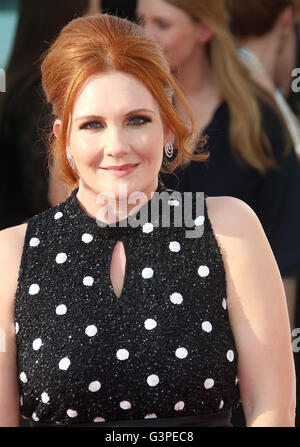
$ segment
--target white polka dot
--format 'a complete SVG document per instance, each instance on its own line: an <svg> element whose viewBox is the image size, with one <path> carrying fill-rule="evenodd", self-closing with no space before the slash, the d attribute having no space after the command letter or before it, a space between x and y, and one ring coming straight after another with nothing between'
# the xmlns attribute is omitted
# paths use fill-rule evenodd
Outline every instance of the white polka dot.
<svg viewBox="0 0 300 447"><path fill-rule="evenodd" d="M232 350L228 350L227 354L227 358L231 363L234 359L234 352Z"/></svg>
<svg viewBox="0 0 300 447"><path fill-rule="evenodd" d="M143 278L147 279L152 277L154 272L152 268L144 268L142 272L142 274Z"/></svg>
<svg viewBox="0 0 300 447"><path fill-rule="evenodd" d="M180 205L179 201L171 199L171 200L168 201L168 204L171 206L178 206Z"/></svg>
<svg viewBox="0 0 300 447"><path fill-rule="evenodd" d="M174 242L170 242L169 247L170 251L175 252L179 252L181 248L179 243L176 241L172 241Z"/></svg>
<svg viewBox="0 0 300 447"><path fill-rule="evenodd" d="M204 224L205 218L204 216L198 216L194 221L195 226L200 226Z"/></svg>
<svg viewBox="0 0 300 447"><path fill-rule="evenodd" d="M204 277L208 276L209 274L209 268L206 266L203 265L199 267L198 272L199 276Z"/></svg>
<svg viewBox="0 0 300 447"><path fill-rule="evenodd" d="M94 325L90 325L86 328L85 332L87 336L92 337L96 335L98 330L97 331L97 327Z"/></svg>
<svg viewBox="0 0 300 447"><path fill-rule="evenodd" d="M90 383L88 388L91 392L95 392L99 391L101 387L101 383L98 381L94 381Z"/></svg>
<svg viewBox="0 0 300 447"><path fill-rule="evenodd" d="M41 396L42 402L44 403L48 403L50 399L48 394L47 392L43 392Z"/></svg>
<svg viewBox="0 0 300 447"><path fill-rule="evenodd" d="M67 370L69 367L71 362L70 361L68 357L64 357L66 358L61 359L59 363L59 369L63 370Z"/></svg>
<svg viewBox="0 0 300 447"><path fill-rule="evenodd" d="M148 419L157 418L157 415L154 413L151 413L147 414L144 418L144 419Z"/></svg>
<svg viewBox="0 0 300 447"><path fill-rule="evenodd" d="M119 349L116 354L116 355L118 359L124 361L122 360L127 360L129 357L129 353L127 349Z"/></svg>
<svg viewBox="0 0 300 447"><path fill-rule="evenodd" d="M202 330L208 333L212 331L212 326L210 322L208 321L206 321L202 323Z"/></svg>
<svg viewBox="0 0 300 447"><path fill-rule="evenodd" d="M56 220L60 219L63 215L63 213L61 212L57 212L54 217L55 221Z"/></svg>
<svg viewBox="0 0 300 447"><path fill-rule="evenodd" d="M23 406L23 400L24 402L23 398L23 395L20 395L20 406Z"/></svg>
<svg viewBox="0 0 300 447"><path fill-rule="evenodd" d="M145 233L149 233L153 231L153 227L154 228L152 223L147 223L143 225L143 232Z"/></svg>
<svg viewBox="0 0 300 447"><path fill-rule="evenodd" d="M25 372L21 372L20 377L20 379L23 383L27 383L28 382L27 377Z"/></svg>
<svg viewBox="0 0 300 447"><path fill-rule="evenodd" d="M144 323L144 325L147 330L151 330L155 328L157 326L157 322L153 319L147 319Z"/></svg>
<svg viewBox="0 0 300 447"><path fill-rule="evenodd" d="M72 409L68 409L67 411L67 415L71 418L77 417L78 415L77 411Z"/></svg>
<svg viewBox="0 0 300 447"><path fill-rule="evenodd" d="M37 238L31 238L29 245L32 247L36 247L40 244L40 240Z"/></svg>
<svg viewBox="0 0 300 447"><path fill-rule="evenodd" d="M235 385L237 385L239 381L238 377L236 377L235 380Z"/></svg>
<svg viewBox="0 0 300 447"><path fill-rule="evenodd" d="M82 235L82 241L87 244L91 242L93 240L93 236L90 234L86 233Z"/></svg>
<svg viewBox="0 0 300 447"><path fill-rule="evenodd" d="M183 302L183 298L181 294L179 293L173 293L170 297L170 299L173 304L177 304L178 305L182 303Z"/></svg>
<svg viewBox="0 0 300 447"><path fill-rule="evenodd" d="M182 401L180 401L176 403L174 407L175 411L179 411L183 410L184 406L185 408L185 403Z"/></svg>
<svg viewBox="0 0 300 447"><path fill-rule="evenodd" d="M84 276L83 283L85 286L92 286L94 282L94 281L93 277L89 276L86 276L85 278Z"/></svg>
<svg viewBox="0 0 300 447"><path fill-rule="evenodd" d="M67 259L67 255L64 253L59 253L56 257L56 261L59 265L60 264L64 263Z"/></svg>
<svg viewBox="0 0 300 447"><path fill-rule="evenodd" d="M19 325L17 321L15 324L15 333L18 334L19 330Z"/></svg>
<svg viewBox="0 0 300 447"><path fill-rule="evenodd" d="M224 402L222 399L219 406L219 410L223 408L224 404Z"/></svg>
<svg viewBox="0 0 300 447"><path fill-rule="evenodd" d="M38 284L32 284L29 289L29 293L30 295L34 295L39 293L40 288Z"/></svg>
<svg viewBox="0 0 300 447"><path fill-rule="evenodd" d="M32 344L33 348L33 350L39 350L42 344L42 342L41 338L38 338L34 340Z"/></svg>
<svg viewBox="0 0 300 447"><path fill-rule="evenodd" d="M66 305L62 304L60 306L59 304L56 308L56 314L58 315L62 315L66 314L67 310L67 309Z"/></svg>
<svg viewBox="0 0 300 447"><path fill-rule="evenodd" d="M156 375L150 375L149 377L148 375L147 381L148 385L152 387L156 386L159 382L159 377Z"/></svg>
<svg viewBox="0 0 300 447"><path fill-rule="evenodd" d="M120 402L120 406L123 410L127 410L131 408L131 403L128 401L122 401Z"/></svg>
<svg viewBox="0 0 300 447"><path fill-rule="evenodd" d="M225 311L227 308L227 303L225 298L223 298L222 303L222 305Z"/></svg>
<svg viewBox="0 0 300 447"><path fill-rule="evenodd" d="M205 388L208 389L212 388L214 385L214 380L210 378L209 378L205 380L204 385Z"/></svg>
<svg viewBox="0 0 300 447"><path fill-rule="evenodd" d="M97 417L92 421L97 423L100 422L105 422L105 419L102 417Z"/></svg>
<svg viewBox="0 0 300 447"><path fill-rule="evenodd" d="M188 353L187 349L182 347L180 348L178 348L175 353L176 357L181 358L179 359L183 359L187 357Z"/></svg>
<svg viewBox="0 0 300 447"><path fill-rule="evenodd" d="M39 422L39 418L37 416L35 412L32 413L32 418L35 422Z"/></svg>

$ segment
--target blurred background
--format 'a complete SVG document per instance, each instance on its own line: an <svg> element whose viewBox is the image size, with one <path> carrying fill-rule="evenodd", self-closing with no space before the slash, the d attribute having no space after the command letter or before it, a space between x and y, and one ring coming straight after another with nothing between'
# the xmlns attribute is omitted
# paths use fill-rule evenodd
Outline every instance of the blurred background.
<svg viewBox="0 0 300 447"><path fill-rule="evenodd" d="M6 70L6 92L0 93L0 148L2 152L2 171L0 179L0 230L23 222L25 218L30 217L65 199L65 192L53 165L53 175L49 176L47 152L49 130L51 129L51 111L45 103L41 87L40 58L43 53L55 39L62 27L75 17L102 11L135 20L137 0L0 0L0 68ZM294 281L287 282L287 294L291 296L293 315L291 319L291 328L300 328L300 244L298 244L300 220L300 179L297 159L300 155L300 93L291 92L291 69L300 66L299 0L282 0L282 4L293 5L297 9L292 22L288 22L288 16L282 15L282 22L285 29L285 35L278 59L278 68L271 84L267 82L262 87L273 94L273 86L279 86L274 95L278 107L284 116L292 138L294 148L286 163L282 165L282 173L277 192L273 187L275 179L270 173L265 196L259 197L262 213L271 208L270 202L275 203L281 193L285 192L284 204L285 209L278 207L274 212L285 216L281 252L277 255L295 253L286 261L295 266L293 270L286 269L286 276ZM222 178L227 171L226 163L229 159L226 155L226 160L218 160L219 165L223 168L220 176L213 168L213 156L210 173L214 172L215 178L225 181L240 179L241 190L257 182L258 174L251 168L251 178L246 181L246 171L241 170ZM162 32L166 33L169 17L146 23L147 17L143 17L144 24L153 35L163 42ZM190 169L182 181L183 189L189 190L194 175L197 180L206 176L205 167L196 167L192 163ZM256 69L262 70L250 51L242 53L258 82L265 82L264 73L257 76ZM229 111L219 104L215 117L219 119L216 125L228 132ZM268 124L272 143L279 145L277 121L270 118ZM237 33L236 37L241 37L242 31L234 28L234 14L238 12L235 0L225 0L232 13L232 31ZM215 121L207 122L206 130L210 137L213 147L218 148L217 133L212 133L211 129L216 129ZM211 191L204 189L210 195L232 195L241 198L251 205L263 220L251 202L229 190ZM233 425L244 425L243 414L235 413ZM226 139L219 131L220 143L223 149ZM269 213L268 218L270 226L277 222ZM254 37L247 44L255 52ZM297 350L294 356L299 369L299 355ZM167 4L180 4L185 2L166 1ZM238 0L237 4L241 4L246 0ZM300 350L300 341L295 347ZM146 5L145 1L140 1L140 5ZM295 200L297 200L297 213L295 209ZM298 413L297 426L300 425ZM300 335L300 329L294 336ZM232 91L232 98L237 92ZM27 424L22 419L22 425ZM230 106L230 93L228 101ZM262 32L257 37L261 38ZM286 60L290 53L290 59Z"/></svg>

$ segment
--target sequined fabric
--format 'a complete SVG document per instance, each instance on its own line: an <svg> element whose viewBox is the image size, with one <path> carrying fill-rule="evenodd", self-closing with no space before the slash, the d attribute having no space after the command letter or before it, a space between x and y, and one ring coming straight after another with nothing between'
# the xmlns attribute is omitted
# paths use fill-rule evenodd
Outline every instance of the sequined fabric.
<svg viewBox="0 0 300 447"><path fill-rule="evenodd" d="M18 375L22 416L40 424L83 424L152 419L155 426L155 419L219 414L237 406L240 400L237 373L237 353L227 314L225 272L220 251L209 220L205 203L203 216L193 215L197 226L204 225L202 237L186 238L185 227L174 227L175 207L183 207L184 201L168 200L172 223L167 227L149 222L137 227L102 227L79 206L75 189L70 197L63 203L29 219L25 240L16 296L15 313ZM117 299L110 280L110 261L116 241L123 241L126 257L126 271L121 296ZM152 200L143 206L150 207Z"/></svg>

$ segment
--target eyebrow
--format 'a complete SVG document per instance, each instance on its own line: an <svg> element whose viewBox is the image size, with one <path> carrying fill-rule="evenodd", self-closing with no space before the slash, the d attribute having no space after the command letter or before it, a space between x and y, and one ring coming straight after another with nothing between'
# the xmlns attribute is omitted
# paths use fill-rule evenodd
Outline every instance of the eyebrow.
<svg viewBox="0 0 300 447"><path fill-rule="evenodd" d="M81 116L75 119L75 121L83 120L100 119L104 120L103 119L105 118L99 115L84 115L86 116ZM140 109L136 109L129 112L125 115L126 117L130 115L143 112L147 112L153 114L154 116L154 111L150 109L146 109L142 108Z"/></svg>

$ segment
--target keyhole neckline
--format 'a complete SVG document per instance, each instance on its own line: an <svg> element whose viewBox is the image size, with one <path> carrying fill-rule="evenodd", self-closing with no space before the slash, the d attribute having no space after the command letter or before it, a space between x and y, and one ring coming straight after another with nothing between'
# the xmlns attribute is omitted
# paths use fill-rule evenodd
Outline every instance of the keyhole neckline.
<svg viewBox="0 0 300 447"><path fill-rule="evenodd" d="M130 223L130 219L139 217L144 208L148 207L148 216L151 216L151 203L154 196L140 207L137 212L133 213L128 217L119 221L112 225L104 223L88 215L81 206L77 198L78 187L71 192L69 197L66 201L66 210L65 210L71 219L78 220L84 224L85 228L95 231L98 228L102 235L109 238L113 237L120 238L123 236L136 234L141 231L141 226L132 226ZM159 183L155 192L161 192L166 191Z"/></svg>

